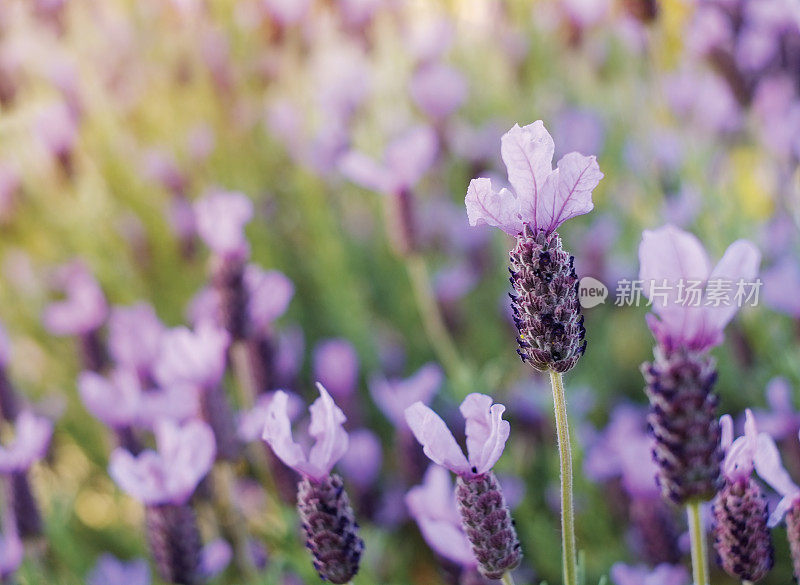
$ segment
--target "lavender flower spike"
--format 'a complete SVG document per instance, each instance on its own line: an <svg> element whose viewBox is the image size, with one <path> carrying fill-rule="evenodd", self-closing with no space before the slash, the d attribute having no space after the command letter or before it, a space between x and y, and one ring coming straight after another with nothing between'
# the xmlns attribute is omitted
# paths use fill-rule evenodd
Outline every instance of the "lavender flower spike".
<svg viewBox="0 0 800 585"><path fill-rule="evenodd" d="M501 138L501 155L506 166L510 188L497 189L488 178L472 179L465 200L470 226L487 225L499 228L517 238L517 244L510 254L512 293L512 307L519 334L519 356L541 372L549 369L563 373L574 367L585 350L585 334L577 293L578 279L573 266L573 258L562 249L560 238L555 230L568 219L593 210L592 192L603 176L594 156L586 156L573 152L561 157L554 171L551 164L556 145L541 120L524 127L515 126Z"/></svg>
<svg viewBox="0 0 800 585"><path fill-rule="evenodd" d="M200 537L194 512L188 502L197 485L210 470L215 459L216 449L213 431L202 421L193 421L181 427L163 420L155 429L158 452L148 450L135 457L126 450L118 447L110 457L109 474L122 489L145 504L147 508L146 520L149 544L161 577L165 582L183 585L195 585L200 582Z"/></svg>
<svg viewBox="0 0 800 585"><path fill-rule="evenodd" d="M748 410L746 414L745 435L732 442L732 420L728 415L721 421L724 439L723 446L727 452L723 465L724 486L715 499L713 510L716 521L714 529L716 547L720 563L727 573L744 581L755 582L761 580L774 565L774 552L767 523L768 514L767 503L759 486L752 477L758 440L758 433L752 413Z"/></svg>
<svg viewBox="0 0 800 585"><path fill-rule="evenodd" d="M492 397L474 392L467 396L459 408L466 421L467 458L442 419L428 407L419 401L406 409L406 421L423 448L425 453L432 461L449 469L458 475L456 494L463 527L478 561L480 572L487 578L498 579L518 565L522 555L514 526L499 484L492 470L502 453L510 432L510 424L501 417L506 408L499 404L493 404Z"/></svg>
<svg viewBox="0 0 800 585"><path fill-rule="evenodd" d="M303 476L298 486L297 508L300 516L307 547L312 554L314 566L321 578L336 584L348 583L357 572L364 544L358 533L358 526L340 475L330 473L332 469L348 449L348 436L343 427L346 418L323 386L317 383L320 396L309 408L311 416L309 433L315 442L308 453L293 439L288 409L290 396L282 391L277 391L267 408L267 421L262 435L279 459Z"/></svg>

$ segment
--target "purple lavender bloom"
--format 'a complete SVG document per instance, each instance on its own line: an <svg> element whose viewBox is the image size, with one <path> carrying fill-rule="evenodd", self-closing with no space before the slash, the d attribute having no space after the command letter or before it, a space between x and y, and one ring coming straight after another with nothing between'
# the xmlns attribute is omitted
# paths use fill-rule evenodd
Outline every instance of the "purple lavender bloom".
<svg viewBox="0 0 800 585"><path fill-rule="evenodd" d="M349 443L348 448L339 463L340 468L345 476L360 490L364 491L370 488L378 478L381 468L383 458L382 447L379 439L374 433L367 429L357 429L349 433Z"/></svg>
<svg viewBox="0 0 800 585"><path fill-rule="evenodd" d="M195 420L180 426L170 421L162 421L156 425L155 432L157 451L147 450L134 457L126 449L117 448L110 454L109 473L116 483L127 493L148 506L166 504L182 505L188 501L198 484L210 470L215 459L216 449L213 432L204 422Z"/></svg>
<svg viewBox="0 0 800 585"><path fill-rule="evenodd" d="M393 195L412 189L434 163L438 149L438 142L434 131L426 126L419 126L409 130L392 141L386 148L381 162L377 162L366 155L357 151L351 151L342 156L339 164L341 172L349 179L362 187L383 194Z"/></svg>
<svg viewBox="0 0 800 585"><path fill-rule="evenodd" d="M122 561L110 554L105 553L99 557L94 567L87 576L87 585L150 585L151 581L150 570L146 560L138 559L127 562Z"/></svg>
<svg viewBox="0 0 800 585"><path fill-rule="evenodd" d="M410 489L405 497L405 502L410 514L416 522L424 539L434 552L444 558L464 568L475 568L478 564L469 541L462 527L461 519L456 504L456 497L453 485L447 470L439 465L430 465L424 476L423 483Z"/></svg>
<svg viewBox="0 0 800 585"><path fill-rule="evenodd" d="M455 112L467 100L468 90L468 85L463 75L455 68L439 63L433 63L423 66L415 72L410 82L410 94L415 104L434 122L440 122Z"/></svg>
<svg viewBox="0 0 800 585"><path fill-rule="evenodd" d="M766 389L766 397L769 409L765 411L753 411L758 428L778 441L794 437L800 428L800 411L795 410L792 400L792 388L788 380L782 377L774 377L768 383Z"/></svg>
<svg viewBox="0 0 800 585"><path fill-rule="evenodd" d="M78 137L78 126L76 118L65 103L59 102L50 105L40 111L37 116L35 129L37 137L47 152L61 167L68 175L72 173L73 153Z"/></svg>
<svg viewBox="0 0 800 585"><path fill-rule="evenodd" d="M217 538L204 546L201 552L200 567L200 573L207 579L212 579L224 571L230 563L233 556L233 552L232 548L228 542L221 538Z"/></svg>
<svg viewBox="0 0 800 585"><path fill-rule="evenodd" d="M253 204L244 194L236 192L216 191L207 195L195 202L194 207L196 216L198 233L209 248L216 254L223 258L243 259L249 255L249 245L244 233L244 226L253 218Z"/></svg>
<svg viewBox="0 0 800 585"><path fill-rule="evenodd" d="M66 299L51 303L45 310L43 317L44 324L50 333L61 336L82 335L93 331L101 327L108 313L108 307L102 290L83 262L75 261L60 268L56 275L56 282L58 286L66 295Z"/></svg>
<svg viewBox="0 0 800 585"><path fill-rule="evenodd" d="M262 332L270 327L273 322L285 313L294 294L294 285L283 273L273 270L266 271L252 264L245 267L244 282L248 295L248 313L251 324L251 329Z"/></svg>
<svg viewBox="0 0 800 585"><path fill-rule="evenodd" d="M668 224L656 230L645 230L639 250L640 267L639 278L643 283L645 296L651 300L654 313L647 316L648 325L661 346L668 350L681 347L700 352L708 350L722 342L724 328L736 313L738 307L733 296L739 281L746 283L754 282L758 272L760 253L752 243L746 240L739 240L730 245L713 270L701 242L693 235ZM715 282L726 284L731 295L727 304L713 302L709 292ZM699 288L700 297L694 301L688 297L680 298L681 282L687 291L692 282ZM668 287L667 292L660 292L658 287Z"/></svg>
<svg viewBox="0 0 800 585"><path fill-rule="evenodd" d="M773 309L796 318L800 318L800 295L796 294L800 286L800 266L794 258L786 256L768 269L762 274L763 286L763 297L766 304Z"/></svg>
<svg viewBox="0 0 800 585"><path fill-rule="evenodd" d="M27 470L37 461L43 458L47 450L53 431L53 425L51 421L36 415L29 411L21 411L15 422L15 431L13 440L6 445L0 447L0 473L9 474Z"/></svg>
<svg viewBox="0 0 800 585"><path fill-rule="evenodd" d="M346 401L355 391L357 387L359 366L358 356L355 349L351 343L344 339L329 339L318 344L313 353L313 367L314 377L340 401Z"/></svg>
<svg viewBox="0 0 800 585"><path fill-rule="evenodd" d="M441 367L434 363L428 363L423 366L409 378L388 380L381 377L374 377L370 380L369 389L375 403L389 420L399 429L407 428L405 411L417 401L427 406L441 387L444 377Z"/></svg>
<svg viewBox="0 0 800 585"><path fill-rule="evenodd" d="M226 365L226 353L230 338L226 332L207 323L201 323L192 331L185 327L178 327L167 330L163 335L158 359L154 367L154 374L157 381L163 386L186 384L206 388L214 387L221 381Z"/></svg>
<svg viewBox="0 0 800 585"><path fill-rule="evenodd" d="M150 305L145 303L139 303L129 307L114 307L111 311L108 323L108 341L109 351L112 357L118 365L132 370L138 374L142 380L146 380L150 377L153 367L159 356L161 343L161 338L165 328Z"/></svg>
<svg viewBox="0 0 800 585"><path fill-rule="evenodd" d="M483 178L473 179L470 183L465 200L470 225L476 226L484 224L499 228L513 236L521 234L525 225L529 225L534 233L542 230L547 234L552 233L567 219L587 213L593 209L591 194L603 176L594 156L585 156L575 152L569 153L560 159L555 170L551 167L555 146L552 138L540 120L524 127L516 125L503 136L501 142L501 155L508 171L508 178L511 188L494 189L491 179Z"/></svg>
<svg viewBox="0 0 800 585"><path fill-rule="evenodd" d="M311 0L263 0L262 5L273 20L281 26L286 27L300 24L306 17L309 12Z"/></svg>
<svg viewBox="0 0 800 585"><path fill-rule="evenodd" d="M500 486L492 470L502 453L510 432L510 424L501 418L506 407L494 403L491 396L472 392L460 405L460 410L466 421L467 458L442 419L422 402L417 402L406 410L407 423L422 446L425 453L432 461L449 469L458 475L456 496L463 527L478 562L481 574L490 579L500 579L506 572L518 567L522 554L514 526Z"/></svg>
<svg viewBox="0 0 800 585"><path fill-rule="evenodd" d="M677 565L662 564L652 569L641 565L637 566L632 566L621 563L617 563L611 567L610 573L611 579L615 585L690 585L691 579L685 567Z"/></svg>

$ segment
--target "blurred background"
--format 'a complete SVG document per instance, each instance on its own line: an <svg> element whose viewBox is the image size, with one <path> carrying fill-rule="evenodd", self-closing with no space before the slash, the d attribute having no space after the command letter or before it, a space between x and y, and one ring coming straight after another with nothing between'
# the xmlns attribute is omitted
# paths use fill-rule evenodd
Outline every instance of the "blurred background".
<svg viewBox="0 0 800 585"><path fill-rule="evenodd" d="M594 276L611 289L605 304L585 310L588 350L565 380L578 452L577 479L578 535L591 584L616 564L689 563L682 516L668 507L661 510L675 535L642 516L615 451L627 435L644 436L642 362L651 358L653 341L644 319L647 307L614 306L616 282L638 274L637 250L642 230L673 223L698 235L714 260L738 237L754 240L763 254L759 305L740 312L718 350L720 409L737 417L749 406L774 423L789 471L800 481L799 404L800 263L798 256L800 121L800 7L790 0L3 0L0 4L0 316L11 344L6 373L25 402L57 422L48 456L30 471L43 516L45 537L32 544L17 575L20 583L85 583L103 552L121 559L147 558L142 506L117 488L106 471L115 436L87 411L78 393L77 376L85 367L74 336L56 334L42 319L49 304L64 297L63 265L79 260L97 281L110 307L148 302L168 327L192 322L192 301L209 280L209 249L198 234L193 202L214 192L238 190L253 201L255 215L246 227L252 263L285 274L295 291L285 312L268 325L285 387L311 402L317 377L354 374L350 430L367 429L380 439L380 471L352 493L367 548L357 583L453 583L459 573L432 553L403 506L402 454L394 440L394 426L372 398L378 381L406 379L430 361L442 368L443 381L431 404L448 419L467 392L486 392L509 407L512 437L498 468L518 493L514 515L525 555L517 583L560 582L558 466L548 382L518 360L508 301L507 258L514 241L497 230L469 227L463 203L468 181L477 176L505 177L498 140L511 125L542 119L556 141L556 158L572 150L596 155L605 177L594 194L595 211L566 223L559 232L581 276ZM241 505L265 559L255 583L318 582L298 534L294 509L269 497L241 471ZM784 528L774 531L778 566L763 583L786 584L792 576ZM358 357L334 358L327 368L314 358L330 339L346 341ZM213 583L242 583L231 566L213 577ZM412 233L397 233L398 213L406 217ZM235 409L243 405L227 380ZM714 583L734 583L718 570ZM663 539L640 533L655 526ZM215 531L200 519L204 537Z"/></svg>

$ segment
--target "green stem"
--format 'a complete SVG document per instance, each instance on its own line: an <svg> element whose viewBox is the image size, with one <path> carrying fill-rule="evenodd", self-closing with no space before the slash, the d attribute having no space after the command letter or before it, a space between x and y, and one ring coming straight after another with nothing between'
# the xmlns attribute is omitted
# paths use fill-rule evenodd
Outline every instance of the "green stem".
<svg viewBox="0 0 800 585"><path fill-rule="evenodd" d="M231 462L221 461L216 463L212 471L212 478L214 494L214 506L222 534L230 543L232 547L234 564L242 576L248 579L253 578L256 573L250 554L249 541L245 520L236 505L233 491L235 475Z"/></svg>
<svg viewBox="0 0 800 585"><path fill-rule="evenodd" d="M691 542L691 553L693 572L694 585L710 585L709 572L707 561L707 550L705 534L703 528L703 521L700 509L700 502L696 500L687 504L687 512Z"/></svg>
<svg viewBox="0 0 800 585"><path fill-rule="evenodd" d="M439 360L451 379L458 383L464 382L467 376L463 363L453 340L446 326L434 294L426 264L421 256L414 253L405 257L405 262L426 333Z"/></svg>
<svg viewBox="0 0 800 585"><path fill-rule="evenodd" d="M576 544L574 522L572 457L565 395L562 377L560 373L550 370L550 379L553 393L555 417L560 463L561 497L562 551L563 585L576 585L577 579Z"/></svg>
<svg viewBox="0 0 800 585"><path fill-rule="evenodd" d="M514 580L510 572L506 572L501 578L501 582L505 585L515 585Z"/></svg>

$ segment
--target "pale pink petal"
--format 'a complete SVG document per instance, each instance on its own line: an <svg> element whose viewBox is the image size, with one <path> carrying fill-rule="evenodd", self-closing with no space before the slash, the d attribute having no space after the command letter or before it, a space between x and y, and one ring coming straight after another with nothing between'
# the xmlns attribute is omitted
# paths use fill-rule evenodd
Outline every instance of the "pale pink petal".
<svg viewBox="0 0 800 585"><path fill-rule="evenodd" d="M758 437L755 459L755 469L758 475L776 491L783 496L788 496L800 493L800 488L794 483L782 464L779 451L773 439L764 433L760 433Z"/></svg>
<svg viewBox="0 0 800 585"><path fill-rule="evenodd" d="M555 147L553 140L540 119L524 128L516 124L501 138L501 156L507 169L508 179L520 202L520 207L533 213L527 216L523 219L537 225L541 223L535 212L540 208L537 201L547 178L553 171L552 162Z"/></svg>
<svg viewBox="0 0 800 585"><path fill-rule="evenodd" d="M469 464L461 449L445 423L436 413L421 402L417 402L405 410L406 421L417 439L422 446L425 453L433 462L443 466L458 474L469 474Z"/></svg>
<svg viewBox="0 0 800 585"><path fill-rule="evenodd" d="M310 451L308 460L310 465L314 470L317 478L325 477L348 449L348 436L342 425L346 420L344 413L336 405L330 395L321 384L316 383L321 396L308 408L311 414L311 422L309 428L309 433L316 441Z"/></svg>
<svg viewBox="0 0 800 585"><path fill-rule="evenodd" d="M731 296L733 297L737 288L737 283L741 280L745 283L753 283L757 277L761 256L759 250L750 242L746 240L737 240L729 246L724 254L711 273L709 280L716 280L720 279L731 284ZM714 330L721 332L727 324L733 317L739 308L732 298L728 306L722 305L718 307L707 307L709 326Z"/></svg>
<svg viewBox="0 0 800 585"><path fill-rule="evenodd" d="M148 450L135 457L125 449L117 448L111 454L109 462L109 475L121 489L133 497L147 504L156 503L161 499L164 490L165 474L161 459L155 452Z"/></svg>
<svg viewBox="0 0 800 585"><path fill-rule="evenodd" d="M473 468L473 473L481 474L490 470L498 460L502 453L510 432L510 424L502 419L502 415L505 410L504 405L494 404L491 397L483 394L473 393L466 397L460 406L460 410L466 421L466 432L467 448L470 464Z"/></svg>
<svg viewBox="0 0 800 585"><path fill-rule="evenodd" d="M288 410L289 404L289 395L283 391L276 391L267 408L266 421L262 436L263 440L271 447L276 456L288 466L296 469L307 465L306 455L300 445L293 440L291 429L291 423Z"/></svg>
<svg viewBox="0 0 800 585"><path fill-rule="evenodd" d="M521 202L520 212L523 218L535 217L535 227L551 232L567 219L590 212L593 208L592 192L604 175L600 170L595 157L572 152L561 158L555 171L549 175L540 190L535 203L536 207L535 211L529 208L526 201Z"/></svg>
<svg viewBox="0 0 800 585"><path fill-rule="evenodd" d="M728 450L732 444L734 437L733 420L731 416L725 413L720 419L720 425L721 433L720 444L723 450L723 452Z"/></svg>
<svg viewBox="0 0 800 585"><path fill-rule="evenodd" d="M427 126L418 126L401 135L389 144L384 155L386 166L392 176L392 180L396 189L412 188L421 179L434 163L438 150L438 140L433 129Z"/></svg>
<svg viewBox="0 0 800 585"><path fill-rule="evenodd" d="M471 226L486 225L500 228L511 236L521 233L523 224L519 214L519 202L515 194L509 190L504 188L498 192L494 190L490 179L486 178L471 179L465 199L468 219Z"/></svg>
<svg viewBox="0 0 800 585"><path fill-rule="evenodd" d="M181 426L172 421L164 420L155 425L155 434L158 451L167 472L165 479L165 491L171 501L182 502L189 498L202 478L210 471L216 456L216 444L213 432L207 424L198 420L191 421Z"/></svg>
<svg viewBox="0 0 800 585"><path fill-rule="evenodd" d="M85 406L90 413L107 425L113 427L123 427L131 424L137 418L140 402L141 390L136 374L129 371L119 370L113 373L111 382L95 372L87 371L80 373L77 381L79 393Z"/></svg>

